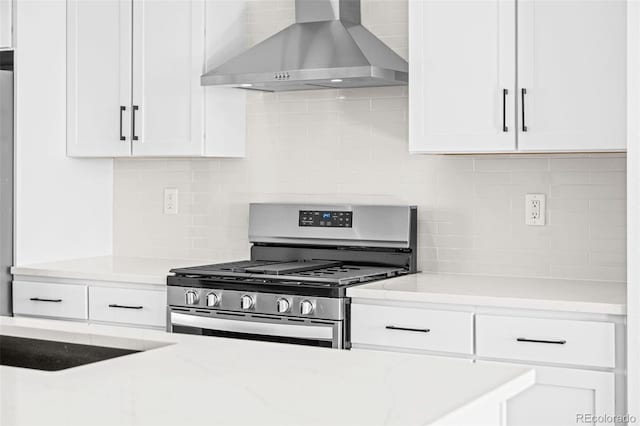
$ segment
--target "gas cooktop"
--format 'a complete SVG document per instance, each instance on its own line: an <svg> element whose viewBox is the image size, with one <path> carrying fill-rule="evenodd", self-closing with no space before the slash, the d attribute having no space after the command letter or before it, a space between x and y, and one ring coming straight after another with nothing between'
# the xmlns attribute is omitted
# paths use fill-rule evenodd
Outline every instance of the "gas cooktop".
<svg viewBox="0 0 640 426"><path fill-rule="evenodd" d="M310 259L312 260L297 260L273 261L249 260L176 269L170 271L179 276L185 276L193 278L227 278L228 282L234 277L241 281L245 279L251 279L287 282L303 282L308 285L337 286L361 283L377 279L387 278L406 273L406 269L401 267L349 263L340 261Z"/></svg>

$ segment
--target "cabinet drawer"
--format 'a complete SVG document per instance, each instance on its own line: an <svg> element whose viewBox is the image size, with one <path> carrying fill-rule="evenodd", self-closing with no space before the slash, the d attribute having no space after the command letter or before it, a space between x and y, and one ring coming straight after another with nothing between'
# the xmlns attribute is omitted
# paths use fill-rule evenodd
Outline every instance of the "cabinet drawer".
<svg viewBox="0 0 640 426"><path fill-rule="evenodd" d="M593 366L615 368L615 323L549 319L527 318L487 315L476 315L476 347L478 356L485 357Z"/></svg>
<svg viewBox="0 0 640 426"><path fill-rule="evenodd" d="M98 287L89 287L89 320L152 326L166 326L166 291L161 291Z"/></svg>
<svg viewBox="0 0 640 426"><path fill-rule="evenodd" d="M64 318L73 319L87 319L87 286L83 285L75 285L31 282L13 281L13 309L15 314Z"/></svg>
<svg viewBox="0 0 640 426"><path fill-rule="evenodd" d="M427 350L432 351L451 352L467 354L473 354L473 314L465 312L442 311L425 309L403 308L371 305L353 304L351 308L351 338L353 343Z"/></svg>

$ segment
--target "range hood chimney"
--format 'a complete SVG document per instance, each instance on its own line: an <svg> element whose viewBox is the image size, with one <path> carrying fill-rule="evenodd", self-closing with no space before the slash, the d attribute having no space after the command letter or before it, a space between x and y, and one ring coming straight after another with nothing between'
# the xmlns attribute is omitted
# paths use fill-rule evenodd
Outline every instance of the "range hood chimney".
<svg viewBox="0 0 640 426"><path fill-rule="evenodd" d="M408 63L361 25L360 0L295 0L295 11L296 23L277 33L227 62L201 76L201 85L206 86L227 86L266 91L284 91L407 85L408 79Z"/></svg>

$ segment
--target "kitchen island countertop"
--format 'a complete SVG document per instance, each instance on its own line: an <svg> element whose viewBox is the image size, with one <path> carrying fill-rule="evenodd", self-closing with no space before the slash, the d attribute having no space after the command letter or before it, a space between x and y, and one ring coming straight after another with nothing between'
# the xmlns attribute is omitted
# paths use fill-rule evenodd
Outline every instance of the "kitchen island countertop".
<svg viewBox="0 0 640 426"><path fill-rule="evenodd" d="M36 319L0 317L1 334L104 345L105 339L135 339L140 347L166 346L119 358L56 372L48 372L0 366L0 424L13 425L107 425L124 424L185 425L208 424L233 425L404 425L447 424L458 421L480 404L495 406L535 384L534 370L509 365L477 364L464 360L372 351L344 351L282 344L164 333L160 331L104 326Z"/></svg>

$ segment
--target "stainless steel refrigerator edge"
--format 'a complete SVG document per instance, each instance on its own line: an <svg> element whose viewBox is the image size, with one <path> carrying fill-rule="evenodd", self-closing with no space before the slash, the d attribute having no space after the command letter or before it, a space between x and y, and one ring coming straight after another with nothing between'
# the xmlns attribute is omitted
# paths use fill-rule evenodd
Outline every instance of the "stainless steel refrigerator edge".
<svg viewBox="0 0 640 426"><path fill-rule="evenodd" d="M12 57L9 65L4 64L4 61L0 62L0 315L12 315L11 279L10 268L13 263L13 244L14 178L14 139L13 135L14 117L13 103L14 97L13 84ZM2 54L12 54L12 52L0 52Z"/></svg>

